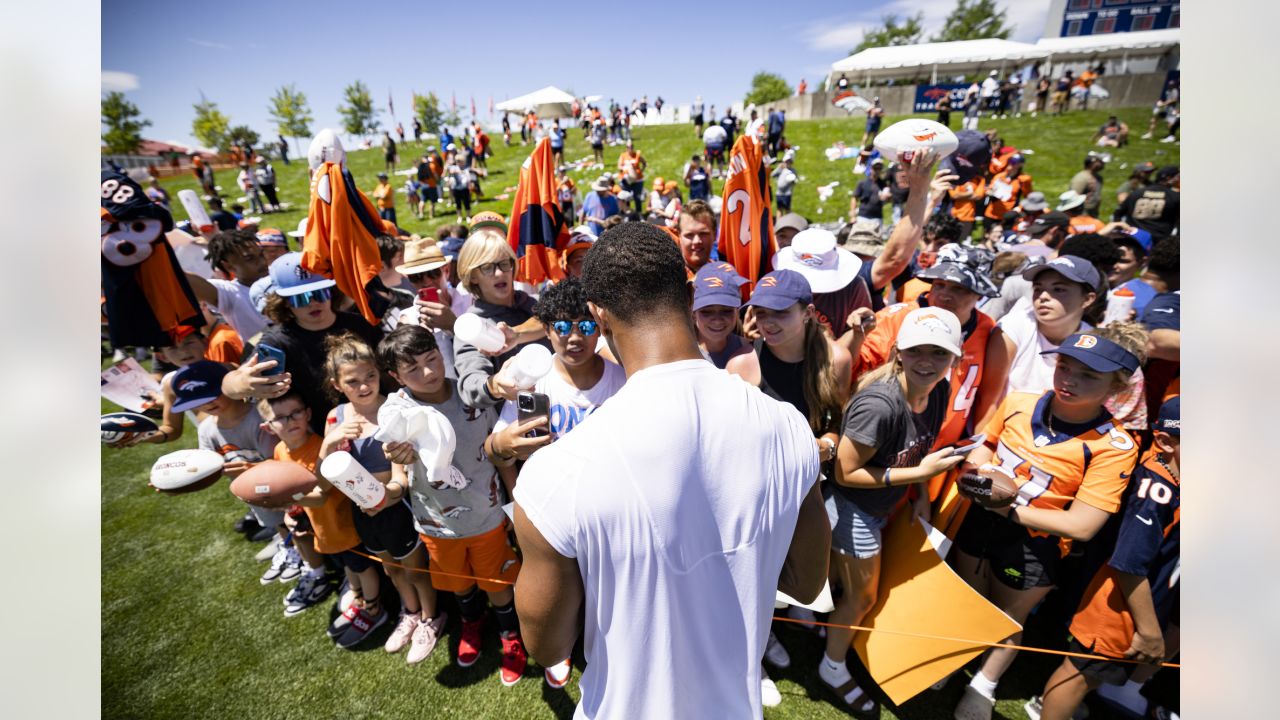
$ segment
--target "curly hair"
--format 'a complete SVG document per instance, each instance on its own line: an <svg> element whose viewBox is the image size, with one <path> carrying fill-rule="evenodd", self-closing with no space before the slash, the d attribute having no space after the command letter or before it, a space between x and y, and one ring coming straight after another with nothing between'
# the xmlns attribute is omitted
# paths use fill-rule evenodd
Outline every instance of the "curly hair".
<svg viewBox="0 0 1280 720"><path fill-rule="evenodd" d="M677 245L668 233L647 223L625 223L605 231L588 252L584 263L581 281L586 299L607 310L623 322L632 322L641 318L665 315L680 316L692 327L689 290L684 260Z"/></svg>
<svg viewBox="0 0 1280 720"><path fill-rule="evenodd" d="M259 249L256 233L243 229L238 229L219 232L210 239L207 246L207 257L209 262L214 268L225 271L230 270L224 265L227 258L232 257L246 250Z"/></svg>
<svg viewBox="0 0 1280 720"><path fill-rule="evenodd" d="M1176 289L1176 280L1179 274L1179 260L1180 242L1177 237L1169 237L1157 241L1152 247L1149 259L1147 263L1147 269L1153 273L1159 276L1171 285L1171 289Z"/></svg>
<svg viewBox="0 0 1280 720"><path fill-rule="evenodd" d="M931 236L946 243L958 243L961 237L962 229L960 222L954 217L948 213L937 213L925 225L925 237Z"/></svg>
<svg viewBox="0 0 1280 720"><path fill-rule="evenodd" d="M533 313L542 324L547 325L557 320L584 318L590 318L590 312L585 294L579 280L569 278L552 285L543 291L533 309Z"/></svg>
<svg viewBox="0 0 1280 720"><path fill-rule="evenodd" d="M1114 322L1104 327L1096 327L1082 334L1096 336L1110 341L1119 345L1138 359L1139 367L1146 362L1147 356L1146 348L1149 334L1145 327L1139 323L1133 322ZM1121 392L1127 387L1132 375L1128 370L1115 370L1115 381L1113 385L1113 392Z"/></svg>

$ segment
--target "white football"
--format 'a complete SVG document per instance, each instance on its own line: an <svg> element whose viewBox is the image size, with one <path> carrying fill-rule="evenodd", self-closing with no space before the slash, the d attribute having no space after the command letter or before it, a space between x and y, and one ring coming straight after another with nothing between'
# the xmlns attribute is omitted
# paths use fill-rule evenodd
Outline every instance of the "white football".
<svg viewBox="0 0 1280 720"><path fill-rule="evenodd" d="M216 452L204 449L184 449L167 454L157 459L151 470L150 485L160 491L169 494L187 493L207 488L220 478L224 463L223 457Z"/></svg>
<svg viewBox="0 0 1280 720"><path fill-rule="evenodd" d="M958 140L954 132L938 122L921 118L911 118L890 125L877 135L873 145L890 161L909 162L914 151L932 149L937 153L938 159L948 156L958 148Z"/></svg>
<svg viewBox="0 0 1280 720"><path fill-rule="evenodd" d="M310 169L314 172L323 162L333 162L345 166L345 151L336 131L329 129L323 129L313 138L308 150L308 161Z"/></svg>

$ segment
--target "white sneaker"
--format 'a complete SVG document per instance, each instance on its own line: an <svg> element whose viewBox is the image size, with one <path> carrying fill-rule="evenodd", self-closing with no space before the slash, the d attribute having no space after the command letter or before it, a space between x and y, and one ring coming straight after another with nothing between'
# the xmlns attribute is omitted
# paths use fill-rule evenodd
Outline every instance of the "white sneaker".
<svg viewBox="0 0 1280 720"><path fill-rule="evenodd" d="M775 633L771 630L769 634L764 655L764 659L773 666L779 669L785 669L790 666L791 660L787 651L778 639Z"/></svg>
<svg viewBox="0 0 1280 720"><path fill-rule="evenodd" d="M1140 136L1141 139L1152 139L1153 136L1151 132L1148 132Z"/></svg>
<svg viewBox="0 0 1280 720"><path fill-rule="evenodd" d="M395 627L384 646L385 651L389 653L397 653L407 645L418 626L419 619L416 613L410 613L402 611Z"/></svg>
<svg viewBox="0 0 1280 720"><path fill-rule="evenodd" d="M260 578L260 584L265 585L272 584L278 580L286 567L289 557L287 548L280 546L272 556L270 565Z"/></svg>
<svg viewBox="0 0 1280 720"><path fill-rule="evenodd" d="M991 720L994 704L994 699L984 696L976 689L971 686L966 686L964 693L954 712L954 720Z"/></svg>
<svg viewBox="0 0 1280 720"><path fill-rule="evenodd" d="M1169 135L1159 141L1162 143L1169 143L1173 142L1177 139L1174 135Z"/></svg>
<svg viewBox="0 0 1280 720"><path fill-rule="evenodd" d="M281 547L283 542L277 534L269 543L256 553L255 558L256 561L264 561L273 558L276 553Z"/></svg>
<svg viewBox="0 0 1280 720"><path fill-rule="evenodd" d="M777 707L782 702L782 697L776 685L762 668L761 671L761 699L763 707Z"/></svg>
<svg viewBox="0 0 1280 720"><path fill-rule="evenodd" d="M570 658L567 658L561 662L544 669L544 678L547 685L555 689L559 689L564 688L571 676L572 667Z"/></svg>

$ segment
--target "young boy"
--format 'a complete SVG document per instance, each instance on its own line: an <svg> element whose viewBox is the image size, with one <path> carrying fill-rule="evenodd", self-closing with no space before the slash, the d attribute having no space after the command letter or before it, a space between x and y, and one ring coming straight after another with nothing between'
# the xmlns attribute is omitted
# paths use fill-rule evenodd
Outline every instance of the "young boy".
<svg viewBox="0 0 1280 720"><path fill-rule="evenodd" d="M462 404L455 380L446 378L443 360L432 331L416 325L400 325L378 344L379 363L404 387L387 398L384 407L430 407L444 414L457 435L451 477L442 482L432 482L421 460L409 466L394 463L388 498L393 501L407 489L415 523L430 558L433 585L437 590L455 593L464 625L457 655L458 666L471 667L479 658L487 604L493 605L502 645L501 682L508 687L520 680L527 662L514 605L513 584L521 566L507 537L508 522L502 509L505 499L496 470L481 450L497 419L497 408L468 408ZM494 579L474 581L456 575Z"/></svg>
<svg viewBox="0 0 1280 720"><path fill-rule="evenodd" d="M1119 532L1111 558L1094 577L1071 624L1070 651L1136 660L1143 664L1120 663L1067 657L1047 683L1042 698L1034 698L1026 704L1029 715L1045 719L1069 719L1087 693L1104 685L1121 686L1118 691L1104 692L1140 716L1145 715L1146 701L1139 693L1144 682L1154 675L1160 662L1176 653L1179 607L1180 543L1180 398L1175 396L1163 404L1154 427L1154 445L1134 472L1121 511L1114 517L1119 519Z"/></svg>
<svg viewBox="0 0 1280 720"><path fill-rule="evenodd" d="M356 594L354 604L330 626L329 633L343 649L350 649L387 621L389 613L380 604L380 574L373 561L353 550L364 552L353 523L351 501L317 474L317 486L297 501L306 513L315 550L343 567L347 579ZM292 390L265 402L270 415L268 422L271 429L280 439L273 449L273 459L298 464L315 474L321 449L331 451L343 440L337 432L323 439L310 428L310 411L300 394ZM308 591L300 594L285 608L286 617L295 615L323 600L333 590L320 557L309 563L314 568L299 581L299 589L308 584Z"/></svg>

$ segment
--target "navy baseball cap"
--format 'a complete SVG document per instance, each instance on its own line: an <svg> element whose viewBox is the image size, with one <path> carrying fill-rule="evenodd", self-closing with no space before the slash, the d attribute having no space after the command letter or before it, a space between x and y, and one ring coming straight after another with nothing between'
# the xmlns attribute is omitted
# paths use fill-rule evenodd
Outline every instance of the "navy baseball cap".
<svg viewBox="0 0 1280 720"><path fill-rule="evenodd" d="M788 309L797 303L809 304L812 300L812 291L806 278L797 271L782 269L768 273L757 283L750 298L745 304L749 306L761 307L772 310L780 311Z"/></svg>
<svg viewBox="0 0 1280 720"><path fill-rule="evenodd" d="M1023 271L1023 278L1030 281L1043 272L1049 270L1057 272L1070 280L1087 285L1095 290L1099 287L1100 281L1099 273L1092 263L1078 256L1064 255L1053 259L1043 264L1030 267Z"/></svg>
<svg viewBox="0 0 1280 720"><path fill-rule="evenodd" d="M176 371L171 383L175 394L175 402L171 409L175 412L182 412L199 407L221 396L221 386L223 378L228 374L227 368L220 363L207 360L200 360Z"/></svg>
<svg viewBox="0 0 1280 720"><path fill-rule="evenodd" d="M708 306L725 306L739 308L742 304L740 287L747 282L732 265L726 262L715 262L704 265L697 273L693 281L694 291L692 310L696 311Z"/></svg>
<svg viewBox="0 0 1280 720"><path fill-rule="evenodd" d="M1153 429L1167 433L1174 436L1180 436L1180 396L1175 396L1164 402L1160 409L1157 421Z"/></svg>
<svg viewBox="0 0 1280 720"><path fill-rule="evenodd" d="M1058 354L1074 358L1097 372L1109 372L1122 369L1132 373L1138 369L1139 361L1137 357L1116 343L1096 335L1077 333L1068 337L1058 348L1039 353L1043 355Z"/></svg>
<svg viewBox="0 0 1280 720"><path fill-rule="evenodd" d="M310 291L333 287L337 285L335 281L313 273L303 268L301 264L302 254L296 251L284 254L271 263L269 270L275 293L282 297L287 297L297 295Z"/></svg>
<svg viewBox="0 0 1280 720"><path fill-rule="evenodd" d="M446 257L456 260L461 249L465 243L465 239L461 237L451 235L445 238L441 245L441 250Z"/></svg>

